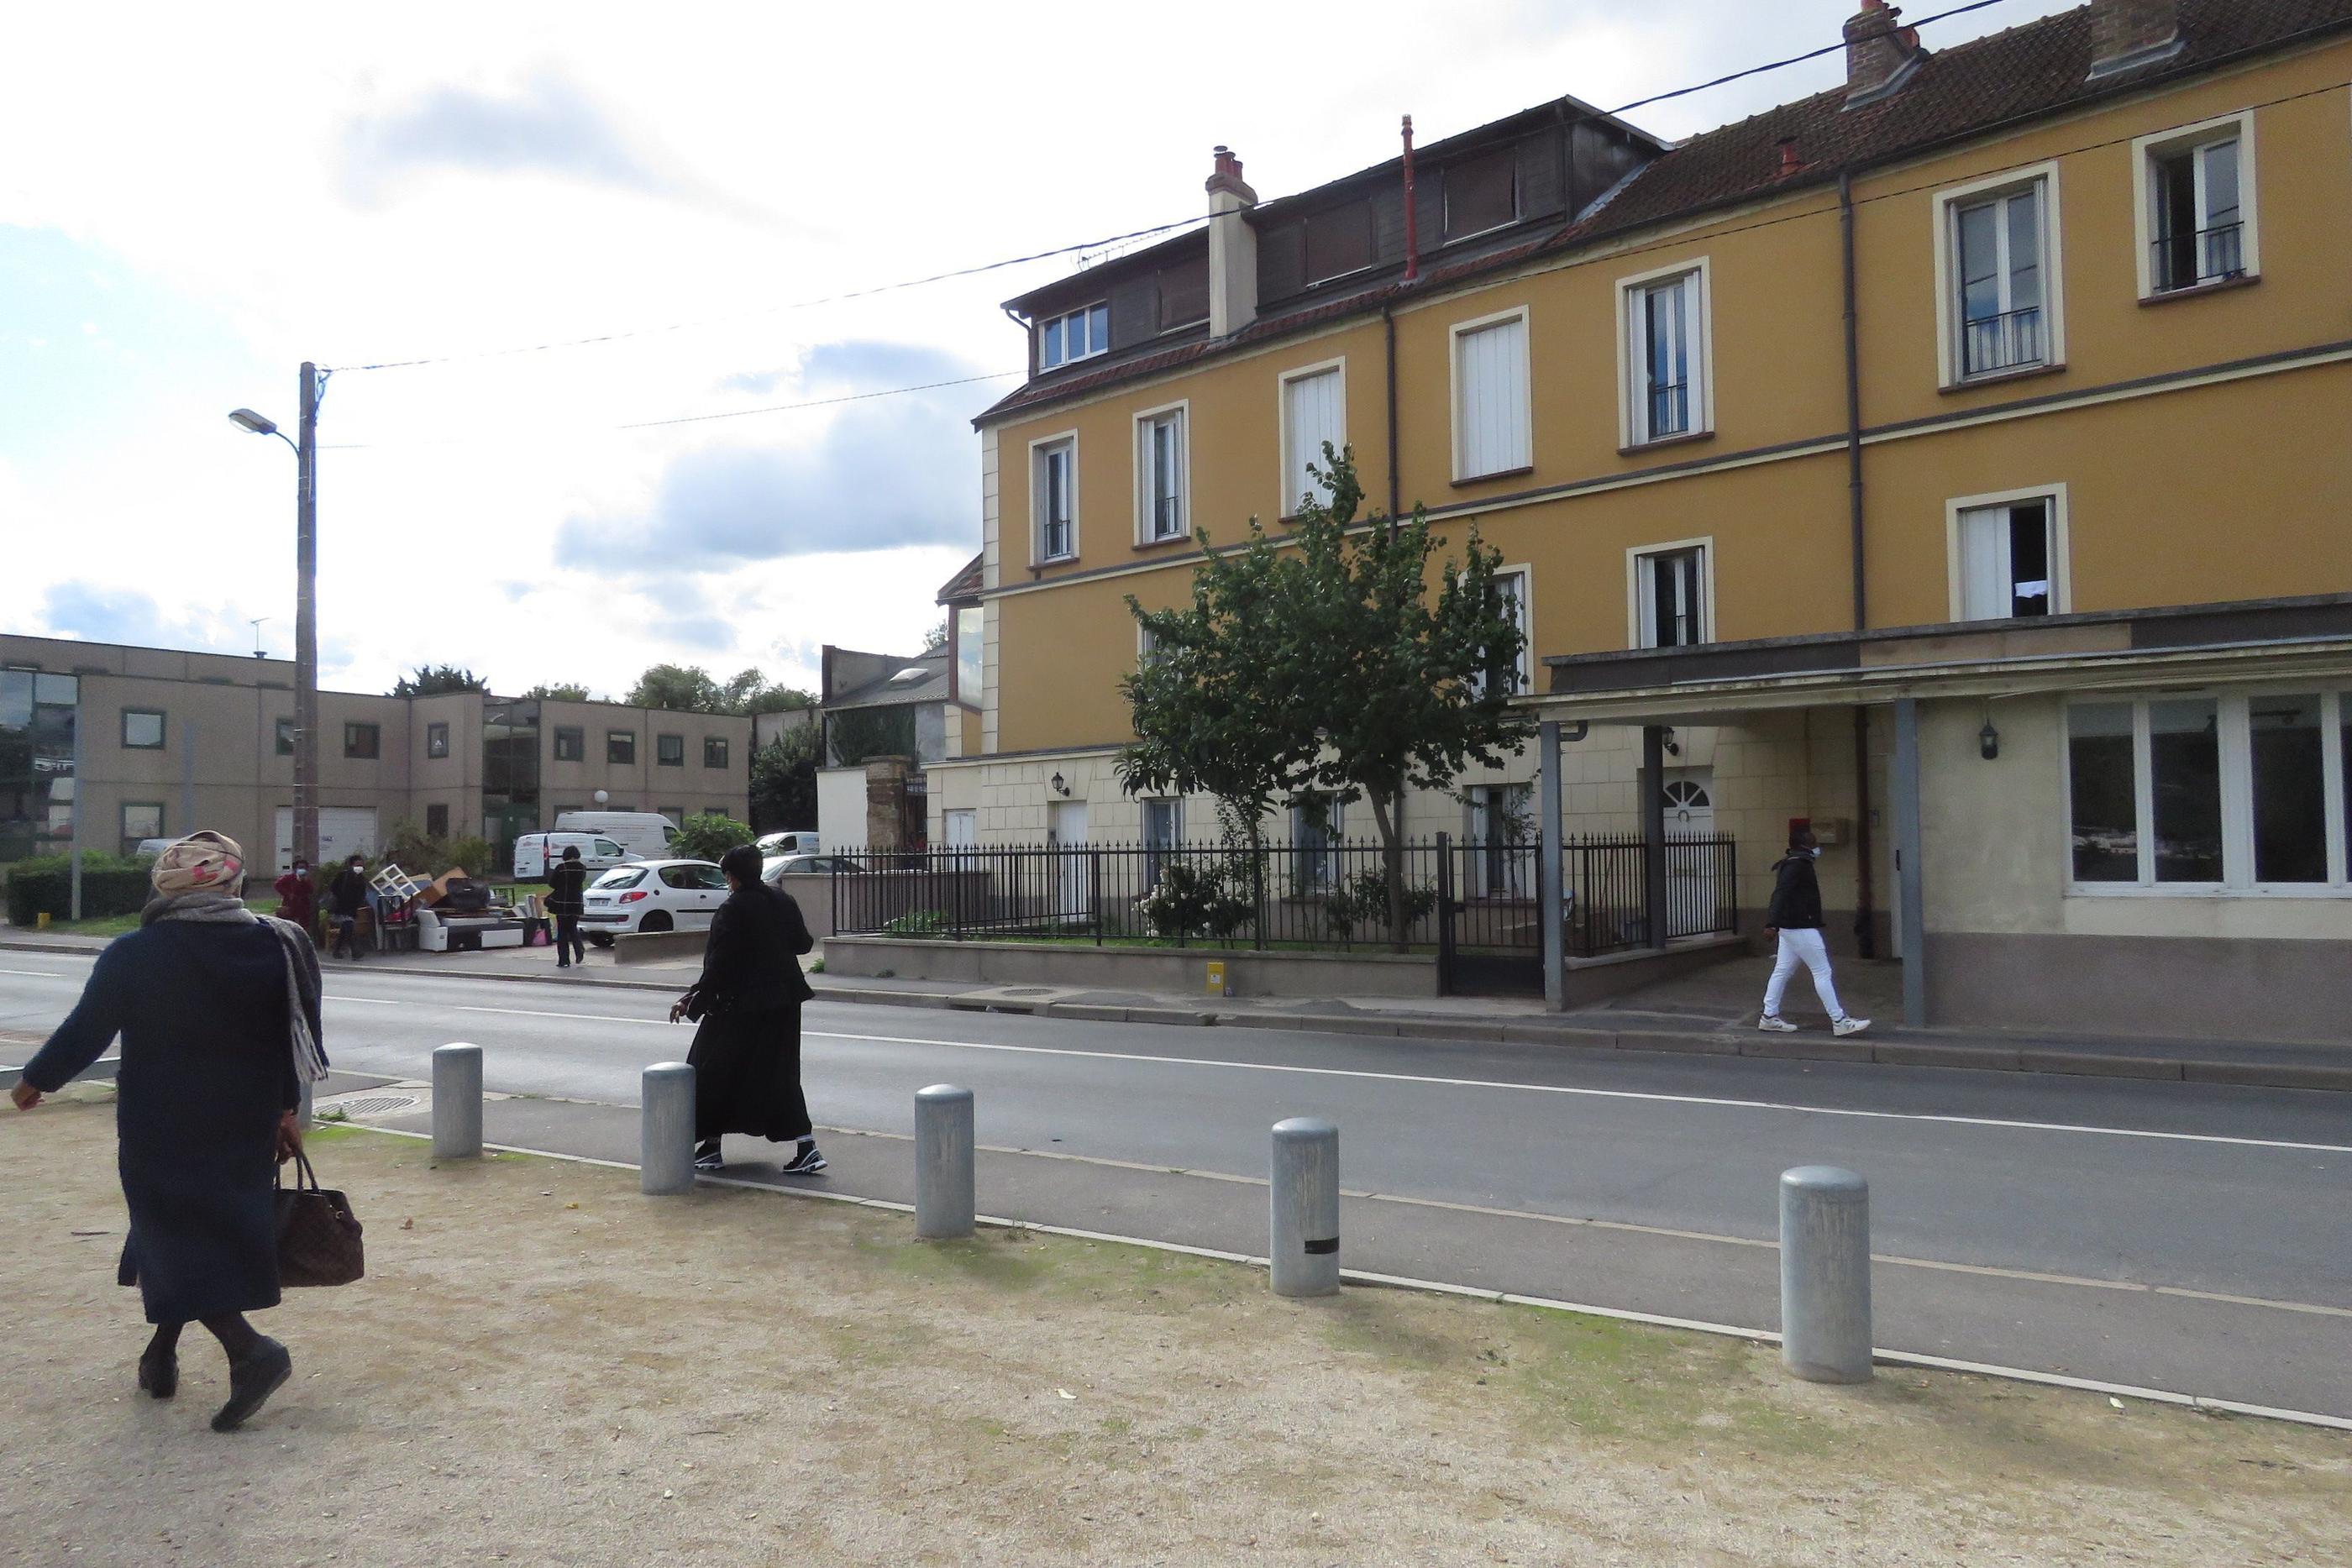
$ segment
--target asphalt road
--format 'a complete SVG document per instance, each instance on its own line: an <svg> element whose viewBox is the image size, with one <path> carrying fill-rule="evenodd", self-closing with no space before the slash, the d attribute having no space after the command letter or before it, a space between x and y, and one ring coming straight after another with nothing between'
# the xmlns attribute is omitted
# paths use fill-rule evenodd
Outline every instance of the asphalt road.
<svg viewBox="0 0 2352 1568"><path fill-rule="evenodd" d="M913 1090L943 1080L973 1087L985 1165L984 1211L1262 1253L1264 1191L1220 1177L1262 1178L1269 1124L1288 1114L1327 1114L1341 1125L1351 1266L1769 1329L1778 1315L1770 1281L1778 1172L1799 1163L1843 1164L1870 1178L1883 1345L2352 1416L2352 1095L2196 1084L1138 1025L821 1003L807 1009L803 1074L819 1125L901 1137L911 1131ZM464 1039L485 1046L487 1087L497 1092L629 1107L645 1064L685 1055L691 1030L665 1023L662 995L563 983L500 983L335 966L329 971L328 1047L339 1069L419 1079L436 1045ZM0 1028L40 1031L64 1016L89 965L79 956L0 952ZM832 1140L836 1185L867 1196L898 1197L904 1146L878 1139ZM625 1151L626 1118L564 1124L517 1106L508 1122Z"/></svg>

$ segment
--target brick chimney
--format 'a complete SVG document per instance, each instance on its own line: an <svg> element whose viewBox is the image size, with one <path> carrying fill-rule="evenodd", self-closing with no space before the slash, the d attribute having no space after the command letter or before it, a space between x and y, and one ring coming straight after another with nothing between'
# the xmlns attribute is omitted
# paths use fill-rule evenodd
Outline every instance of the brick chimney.
<svg viewBox="0 0 2352 1568"><path fill-rule="evenodd" d="M1257 204L1256 193L1244 181L1242 163L1225 145L1214 148L1214 167L1205 187L1209 195L1209 272L1211 334L1217 339L1226 337L1251 324L1257 313L1257 255L1255 232L1244 214Z"/></svg>
<svg viewBox="0 0 2352 1568"><path fill-rule="evenodd" d="M2094 80L2161 62L2178 54L2183 47L2179 26L2179 0L2095 0L2093 16L2093 60L2087 79Z"/></svg>
<svg viewBox="0 0 2352 1568"><path fill-rule="evenodd" d="M1864 107L1891 96L1906 84L1926 57L1916 29L1899 26L1899 12L1883 0L1863 0L1863 6L1843 26L1849 77L1846 109Z"/></svg>

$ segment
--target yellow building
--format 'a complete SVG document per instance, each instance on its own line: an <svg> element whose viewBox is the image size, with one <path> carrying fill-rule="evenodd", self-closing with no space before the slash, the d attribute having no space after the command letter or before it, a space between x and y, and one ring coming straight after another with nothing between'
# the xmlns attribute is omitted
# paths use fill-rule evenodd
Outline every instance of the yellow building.
<svg viewBox="0 0 2352 1568"><path fill-rule="evenodd" d="M1946 51L1930 51L1874 0L1847 23L1848 85L1672 146L1567 99L1298 194L1261 204L1220 148L1206 230L1103 264L1010 303L1030 327L1033 378L982 417L982 706L975 749L933 773L933 842L1093 841L1211 831L1208 812L1128 799L1109 766L1129 727L1116 683L1139 655L1126 595L1159 606L1188 593L1198 524L1222 540L1294 510L1322 439L1353 446L1368 495L1500 548L1529 637L1525 700L1547 738L1467 797L1414 801L1412 831L1477 835L1525 801L1550 834L1707 828L1735 835L1748 931L1793 820L1817 825L1832 944L1903 956L1911 1021L2352 1039L2347 776L2352 715L2352 0L2104 0Z"/></svg>

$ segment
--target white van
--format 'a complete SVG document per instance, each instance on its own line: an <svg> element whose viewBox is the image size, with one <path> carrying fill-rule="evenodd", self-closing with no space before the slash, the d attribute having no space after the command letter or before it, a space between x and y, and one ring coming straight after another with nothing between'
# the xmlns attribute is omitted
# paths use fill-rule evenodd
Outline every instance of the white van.
<svg viewBox="0 0 2352 1568"><path fill-rule="evenodd" d="M770 832L758 838L754 845L767 857L819 853L821 849L820 833L814 830Z"/></svg>
<svg viewBox="0 0 2352 1568"><path fill-rule="evenodd" d="M650 859L670 858L673 854L672 846L678 835L678 828L658 812L583 810L560 813L554 826L558 831L600 834L615 841L634 856Z"/></svg>
<svg viewBox="0 0 2352 1568"><path fill-rule="evenodd" d="M599 833L558 831L520 835L515 842L513 873L518 881L544 881L550 867L561 861L567 847L577 847L582 863L593 873L637 859L613 838Z"/></svg>

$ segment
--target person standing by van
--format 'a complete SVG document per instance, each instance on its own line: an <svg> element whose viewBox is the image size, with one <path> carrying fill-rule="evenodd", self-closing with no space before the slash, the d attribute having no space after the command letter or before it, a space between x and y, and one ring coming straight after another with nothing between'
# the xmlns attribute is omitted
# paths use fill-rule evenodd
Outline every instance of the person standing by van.
<svg viewBox="0 0 2352 1568"><path fill-rule="evenodd" d="M547 872L550 887L546 906L554 922L554 940L558 967L566 967L576 962L584 963L585 945L580 934L581 916L584 914L584 891L587 872L577 845L566 845L560 861Z"/></svg>
<svg viewBox="0 0 2352 1568"><path fill-rule="evenodd" d="M1776 882L1764 928L1767 936L1777 936L1776 962L1767 987L1759 1029L1769 1032L1795 1032L1798 1026L1781 1018L1780 1009L1787 984L1801 962L1808 968L1819 999L1832 1019L1834 1035L1845 1037L1868 1030L1871 1019L1853 1018L1844 1011L1835 990L1822 932L1823 915L1815 866L1820 846L1808 825L1791 829L1788 854L1773 867Z"/></svg>

